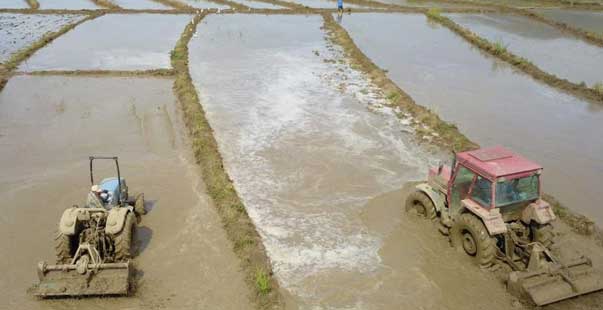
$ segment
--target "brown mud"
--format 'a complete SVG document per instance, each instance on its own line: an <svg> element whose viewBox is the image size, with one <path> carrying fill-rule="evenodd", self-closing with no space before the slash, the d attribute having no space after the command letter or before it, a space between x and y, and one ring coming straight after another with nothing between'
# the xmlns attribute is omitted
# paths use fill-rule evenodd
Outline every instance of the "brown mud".
<svg viewBox="0 0 603 310"><path fill-rule="evenodd" d="M550 86L591 102L603 104L603 92L589 87L584 84L577 84L544 71L526 59L518 56L511 52L479 36L467 29L461 26L447 17L442 15L437 11L431 11L425 14L429 18L437 22L446 27L473 45L493 56L497 57L534 78L534 79L542 82Z"/></svg>
<svg viewBox="0 0 603 310"><path fill-rule="evenodd" d="M239 197L230 178L224 168L223 161L211 128L207 120L197 93L193 85L188 66L188 43L194 34L198 23L204 18L205 14L195 15L193 20L185 29L172 54L172 65L177 74L173 87L181 105L185 124L192 142L192 146L195 159L200 168L209 195L212 199L217 212L222 220L222 224L234 248L234 252L240 259L240 265L245 275L245 281L254 293L254 299L259 309L284 308L284 298L277 282L272 276L272 266L260 237L244 206ZM262 286L261 279L268 279L268 286Z"/></svg>
<svg viewBox="0 0 603 310"><path fill-rule="evenodd" d="M109 9L120 9L122 8L109 0L90 0L100 7L103 7Z"/></svg>
<svg viewBox="0 0 603 310"><path fill-rule="evenodd" d="M4 203L0 217L0 252L6 254L0 267L0 309L56 309L250 309L253 296L245 283L245 276L238 266L238 259L232 249L194 161L179 107L172 90L173 78L18 76L11 79L0 96L0 197ZM27 288L37 281L36 264L42 260L54 263L53 237L62 211L71 205L84 203L89 186L88 155L119 155L122 176L126 178L131 191L145 193L147 214L143 217L135 233L134 284L136 288L130 297L37 300L26 294ZM113 176L115 170L112 165L99 162L94 173L99 178Z"/></svg>
<svg viewBox="0 0 603 310"><path fill-rule="evenodd" d="M27 0L27 2L29 5L31 9L38 9L40 6L38 1L36 0Z"/></svg>
<svg viewBox="0 0 603 310"><path fill-rule="evenodd" d="M366 74L373 83L383 90L390 102L391 106L399 106L405 111L409 112L416 121L412 124L419 142L423 140L426 135L432 137L429 142L443 147L457 151L472 149L478 146L460 133L455 125L443 121L437 114L422 106L414 102L412 98L388 78L384 71L372 62L355 44L349 35L334 19L331 14L323 14L325 22L325 28L329 35L330 40L344 49L344 52L352 67L358 69ZM437 133L434 137L433 133Z"/></svg>

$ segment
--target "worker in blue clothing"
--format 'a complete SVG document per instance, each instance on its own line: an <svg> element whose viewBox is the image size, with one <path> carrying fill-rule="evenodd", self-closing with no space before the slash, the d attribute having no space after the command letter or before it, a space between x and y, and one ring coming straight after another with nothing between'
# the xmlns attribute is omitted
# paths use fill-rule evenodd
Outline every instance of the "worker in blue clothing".
<svg viewBox="0 0 603 310"><path fill-rule="evenodd" d="M337 0L337 3L338 13L341 14L343 13L343 0Z"/></svg>

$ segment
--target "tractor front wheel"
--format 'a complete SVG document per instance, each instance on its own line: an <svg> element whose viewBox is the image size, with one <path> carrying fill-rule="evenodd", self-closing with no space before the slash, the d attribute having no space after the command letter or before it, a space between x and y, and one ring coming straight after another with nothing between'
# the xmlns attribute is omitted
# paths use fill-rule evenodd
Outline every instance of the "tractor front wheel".
<svg viewBox="0 0 603 310"><path fill-rule="evenodd" d="M55 237L55 249L56 259L58 264L65 264L70 263L75 253L75 248L73 242L73 237L62 233L58 232Z"/></svg>
<svg viewBox="0 0 603 310"><path fill-rule="evenodd" d="M434 205L430 198L424 193L420 191L415 191L409 195L407 199L405 204L405 208L407 212L411 211L415 211L419 215L428 219L432 219L436 217L436 213Z"/></svg>
<svg viewBox="0 0 603 310"><path fill-rule="evenodd" d="M130 211L126 216L125 222L121 232L114 236L115 256L115 262L121 262L126 261L132 257L132 242L135 225L134 215Z"/></svg>
<svg viewBox="0 0 603 310"><path fill-rule="evenodd" d="M533 223L530 227L532 235L533 242L539 242L547 248L549 248L553 245L554 241L554 233L552 225L548 224L541 224Z"/></svg>
<svg viewBox="0 0 603 310"><path fill-rule="evenodd" d="M469 213L464 213L459 216L452 228L450 233L452 242L455 247L459 247L463 249L465 253L474 258L474 261L479 265L485 267L492 265L494 263L496 252L496 243L487 230L482 221L475 216Z"/></svg>

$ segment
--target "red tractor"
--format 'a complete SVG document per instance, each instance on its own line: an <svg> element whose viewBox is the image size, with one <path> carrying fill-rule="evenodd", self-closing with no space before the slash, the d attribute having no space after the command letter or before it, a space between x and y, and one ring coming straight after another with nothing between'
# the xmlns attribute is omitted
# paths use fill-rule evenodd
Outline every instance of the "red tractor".
<svg viewBox="0 0 603 310"><path fill-rule="evenodd" d="M583 257L571 262L561 262L550 252L554 234L551 224L556 218L551 206L542 199L541 179L542 167L502 147L492 147L455 154L451 167L442 165L429 171L428 182L416 185L416 191L409 195L406 202L406 210L415 212L429 219L439 218L441 232L449 236L453 246L463 249L480 266L490 266L498 259L508 263L514 271L510 273L507 285L512 294L527 298L537 305L544 305L564 299L602 289L603 283L600 276L593 274L590 260Z"/></svg>

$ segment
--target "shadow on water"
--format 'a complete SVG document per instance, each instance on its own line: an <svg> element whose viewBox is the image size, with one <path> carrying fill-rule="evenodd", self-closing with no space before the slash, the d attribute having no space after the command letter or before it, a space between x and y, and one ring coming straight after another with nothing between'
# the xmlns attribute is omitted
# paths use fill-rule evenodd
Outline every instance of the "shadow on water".
<svg viewBox="0 0 603 310"><path fill-rule="evenodd" d="M152 238L153 233L152 229L149 228L145 226L140 226L136 228L136 231L134 237L134 244L136 256L139 256L148 246L149 245Z"/></svg>

